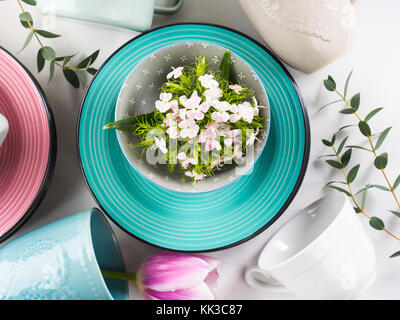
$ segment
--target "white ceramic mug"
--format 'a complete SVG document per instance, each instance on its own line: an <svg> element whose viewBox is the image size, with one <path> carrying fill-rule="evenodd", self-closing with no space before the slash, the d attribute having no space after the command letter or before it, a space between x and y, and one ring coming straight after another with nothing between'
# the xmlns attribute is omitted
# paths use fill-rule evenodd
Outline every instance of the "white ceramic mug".
<svg viewBox="0 0 400 320"><path fill-rule="evenodd" d="M0 146L1 146L5 139L9 129L9 125L7 120L1 113L0 115Z"/></svg>
<svg viewBox="0 0 400 320"><path fill-rule="evenodd" d="M270 291L289 291L303 298L314 299L353 299L373 282L376 272L376 260L374 247L364 230L348 199L342 194L332 194L315 202L300 212L281 228L267 243L258 260L258 266L248 268L245 273L245 278L248 284L254 287Z"/></svg>

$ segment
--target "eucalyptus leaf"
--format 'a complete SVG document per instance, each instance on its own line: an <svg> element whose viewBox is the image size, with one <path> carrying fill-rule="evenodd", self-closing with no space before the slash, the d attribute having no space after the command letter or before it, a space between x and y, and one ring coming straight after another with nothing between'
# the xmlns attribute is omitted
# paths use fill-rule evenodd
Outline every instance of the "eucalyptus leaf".
<svg viewBox="0 0 400 320"><path fill-rule="evenodd" d="M80 84L79 79L75 71L68 69L63 69L63 72L64 76L66 79L73 87L78 88L80 87Z"/></svg>
<svg viewBox="0 0 400 320"><path fill-rule="evenodd" d="M368 113L368 114L365 119L364 121L367 122L380 111L383 109L382 106L381 108L377 108Z"/></svg>
<svg viewBox="0 0 400 320"><path fill-rule="evenodd" d="M93 64L97 58L99 54L99 52L101 51L97 50L96 51L86 58L80 62L77 66L77 68L86 68Z"/></svg>
<svg viewBox="0 0 400 320"><path fill-rule="evenodd" d="M344 97L346 97L347 96L348 88L351 76L352 76L353 70L349 73L349 74L346 80L344 90Z"/></svg>
<svg viewBox="0 0 400 320"><path fill-rule="evenodd" d="M332 184L337 183L345 185L347 185L347 182L339 181L332 181L326 184L328 186Z"/></svg>
<svg viewBox="0 0 400 320"><path fill-rule="evenodd" d="M35 29L36 33L46 38L56 38L60 37L60 35L47 31L43 30Z"/></svg>
<svg viewBox="0 0 400 320"><path fill-rule="evenodd" d="M326 146L331 147L332 146L331 142L325 139L322 139L323 144Z"/></svg>
<svg viewBox="0 0 400 320"><path fill-rule="evenodd" d="M29 24L25 21L20 20L21 25L25 28L27 29L31 29L30 28ZM31 26L33 26L33 21L30 21Z"/></svg>
<svg viewBox="0 0 400 320"><path fill-rule="evenodd" d="M28 12L24 12L20 14L19 17L20 21L29 22L27 21L31 22L33 20L31 14Z"/></svg>
<svg viewBox="0 0 400 320"><path fill-rule="evenodd" d="M336 141L336 135L334 134L331 139L331 145L334 145Z"/></svg>
<svg viewBox="0 0 400 320"><path fill-rule="evenodd" d="M330 76L328 76L328 79L324 80L324 84L325 88L329 91L335 91L336 87L336 84L334 79Z"/></svg>
<svg viewBox="0 0 400 320"><path fill-rule="evenodd" d="M343 155L341 159L341 161L343 168L347 166L350 161L352 153L352 149L347 149L345 153Z"/></svg>
<svg viewBox="0 0 400 320"><path fill-rule="evenodd" d="M340 99L338 100L336 100L327 104L326 104L318 109L317 112L318 112L329 106L339 102L341 102L344 100Z"/></svg>
<svg viewBox="0 0 400 320"><path fill-rule="evenodd" d="M333 167L337 169L342 169L343 167L338 161L332 160L326 160L327 163Z"/></svg>
<svg viewBox="0 0 400 320"><path fill-rule="evenodd" d="M375 184L370 185L371 188L376 188L380 190L389 192L391 191L388 187L381 185Z"/></svg>
<svg viewBox="0 0 400 320"><path fill-rule="evenodd" d="M370 189L366 188L363 193L362 198L361 205L361 209L364 210L366 202L368 191Z"/></svg>
<svg viewBox="0 0 400 320"><path fill-rule="evenodd" d="M348 139L348 136L344 138L340 144L338 148L337 153L339 155L343 149Z"/></svg>
<svg viewBox="0 0 400 320"><path fill-rule="evenodd" d="M330 185L329 187L328 185L328 187L336 190L345 194L350 197L351 197L351 194L346 190L342 188L335 186Z"/></svg>
<svg viewBox="0 0 400 320"><path fill-rule="evenodd" d="M355 207L353 207L355 211L357 214L362 212L359 208Z"/></svg>
<svg viewBox="0 0 400 320"><path fill-rule="evenodd" d="M360 93L358 93L354 95L351 99L350 103L353 109L357 111L359 109L360 103Z"/></svg>
<svg viewBox="0 0 400 320"><path fill-rule="evenodd" d="M390 258L394 258L395 257L400 256L400 251L396 252L390 256Z"/></svg>
<svg viewBox="0 0 400 320"><path fill-rule="evenodd" d="M45 60L42 55L41 50L42 49L39 49L37 55L37 63L38 73L40 73L43 69L45 64Z"/></svg>
<svg viewBox="0 0 400 320"><path fill-rule="evenodd" d="M350 184L354 181L358 173L360 167L359 163L358 165L354 166L349 172L347 176L347 183Z"/></svg>
<svg viewBox="0 0 400 320"><path fill-rule="evenodd" d="M49 77L48 84L51 83L52 80L54 76L55 70L55 62L54 60L50 62L50 73Z"/></svg>
<svg viewBox="0 0 400 320"><path fill-rule="evenodd" d="M393 185L393 189L395 190L400 184L400 174L395 181Z"/></svg>
<svg viewBox="0 0 400 320"><path fill-rule="evenodd" d="M48 46L46 46L40 49L41 53L41 54L45 60L50 61L54 60L56 58L56 54L54 49Z"/></svg>
<svg viewBox="0 0 400 320"><path fill-rule="evenodd" d="M395 216L400 217L400 211L396 210L388 210L395 215Z"/></svg>
<svg viewBox="0 0 400 320"><path fill-rule="evenodd" d="M346 148L351 148L360 149L365 151L372 152L372 151L367 148L361 146L353 145L348 145L350 146L346 146Z"/></svg>
<svg viewBox="0 0 400 320"><path fill-rule="evenodd" d="M370 226L377 230L383 230L385 227L384 223L380 218L376 217L371 217L369 221Z"/></svg>
<svg viewBox="0 0 400 320"><path fill-rule="evenodd" d="M28 34L28 35L21 50L17 52L19 53L23 51L28 45L31 41L34 34L32 31Z"/></svg>
<svg viewBox="0 0 400 320"><path fill-rule="evenodd" d="M375 146L375 149L378 150L379 148L383 143L386 138L392 127L389 127L383 131L379 136Z"/></svg>
<svg viewBox="0 0 400 320"><path fill-rule="evenodd" d="M27 4L32 6L36 6L36 0L22 0L23 2Z"/></svg>
<svg viewBox="0 0 400 320"><path fill-rule="evenodd" d="M358 125L360 131L363 135L367 137L371 136L371 130L367 122L363 121L360 121Z"/></svg>
<svg viewBox="0 0 400 320"><path fill-rule="evenodd" d="M338 131L341 131L350 127L354 127L357 125L346 125L340 128L339 129Z"/></svg>
<svg viewBox="0 0 400 320"><path fill-rule="evenodd" d="M385 169L387 165L388 161L388 157L387 153L384 153L375 158L374 164L377 169L382 170L380 169Z"/></svg>
<svg viewBox="0 0 400 320"><path fill-rule="evenodd" d="M98 70L94 68L87 68L86 70L89 74L94 75L96 74Z"/></svg>
<svg viewBox="0 0 400 320"><path fill-rule="evenodd" d="M355 112L355 110L351 108L347 108L340 110L339 113L344 114L354 114Z"/></svg>

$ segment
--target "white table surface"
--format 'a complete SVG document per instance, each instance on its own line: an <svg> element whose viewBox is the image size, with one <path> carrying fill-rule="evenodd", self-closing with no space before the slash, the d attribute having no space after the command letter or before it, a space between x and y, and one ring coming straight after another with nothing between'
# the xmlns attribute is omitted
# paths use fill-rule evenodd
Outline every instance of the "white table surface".
<svg viewBox="0 0 400 320"><path fill-rule="evenodd" d="M362 108L385 107L385 111L381 112L371 123L376 130L383 129L390 125L394 126L383 147L389 151L390 161L387 171L393 180L399 173L400 151L398 147L400 132L400 97L399 93L400 47L398 39L400 28L400 2L396 0L377 1L373 0L362 0L358 9L358 36L352 53L318 72L308 75L289 68L303 95L310 117L312 136L311 154L307 173L297 196L288 209L274 225L257 237L237 247L209 254L222 261L220 283L215 292L217 299L293 299L292 294L272 294L250 288L243 280L244 267L256 263L256 257L273 232L301 208L328 192L324 185L338 173L316 158L327 151L321 143L322 138L328 137L346 121L333 107L330 111L315 113L319 106L334 99L322 86L322 80L331 73L342 86L349 71L354 68L351 92L362 91ZM74 90L63 78L59 69L52 84L47 84L48 72L36 73L36 57L37 45L33 40L28 48L17 56L34 74L44 89L53 110L57 129L58 150L55 174L50 188L44 200L34 215L10 240L40 226L96 205L85 184L80 171L76 148L76 122L84 90ZM101 52L95 66L99 66L111 53L139 33L132 31L79 21L57 18L54 32L61 34L63 38L46 41L56 48L59 55L80 52L78 59L100 48ZM180 22L201 22L216 23L234 28L249 35L262 42L260 37L245 16L236 0L187 0L180 13L168 17L156 16L153 22L154 26ZM377 278L370 288L359 297L363 299L400 299L400 259L387 259L389 255L400 249L400 243L384 234L369 228L366 220L360 217L377 250ZM14 54L20 49L28 32L18 22L19 9L15 0L0 1L0 44ZM120 244L128 270L135 271L144 259L158 250L131 237L114 225L114 229ZM394 208L393 200L389 193L373 191L367 204L367 211L383 218L392 231L400 234L400 220L384 210ZM385 184L382 178L361 151L353 153L361 162L361 181ZM132 299L140 298L138 291L131 285ZM352 138L354 144L363 139L356 133ZM37 23L40 18L35 9L30 9Z"/></svg>

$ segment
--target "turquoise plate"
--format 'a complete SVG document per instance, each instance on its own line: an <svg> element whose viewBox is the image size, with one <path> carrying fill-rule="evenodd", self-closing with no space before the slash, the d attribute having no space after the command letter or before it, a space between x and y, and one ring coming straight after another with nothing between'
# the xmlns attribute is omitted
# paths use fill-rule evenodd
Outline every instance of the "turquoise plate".
<svg viewBox="0 0 400 320"><path fill-rule="evenodd" d="M201 24L177 24L156 29L142 34L125 44L106 61L93 79L82 104L78 125L78 149L83 173L89 188L102 210L119 226L133 236L156 246L179 251L210 251L231 247L247 240L265 230L283 213L295 196L304 177L309 157L310 141L309 122L299 93L289 73L273 54L259 43L236 31L224 27ZM267 144L251 175L243 176L227 187L210 193L186 194L164 189L143 178L126 160L119 146L115 132L102 130L105 124L114 120L114 111L119 91L126 77L141 60L156 49L178 42L204 41L225 47L249 63L256 72L265 86L271 109L271 126Z"/></svg>

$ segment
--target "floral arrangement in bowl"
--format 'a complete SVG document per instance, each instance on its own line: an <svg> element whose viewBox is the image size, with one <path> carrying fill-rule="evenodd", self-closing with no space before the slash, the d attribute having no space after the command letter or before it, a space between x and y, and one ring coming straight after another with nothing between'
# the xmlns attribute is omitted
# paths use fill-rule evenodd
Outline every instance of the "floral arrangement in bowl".
<svg viewBox="0 0 400 320"><path fill-rule="evenodd" d="M172 190L193 192L210 191L223 186L235 180L242 173L233 175L232 168L251 168L264 147L269 126L269 111L265 91L258 78L246 64L228 50L201 44L202 48L207 48L206 53L196 51L196 46L192 44L179 44L163 49L156 55L166 59L158 65L154 53L135 68L124 84L117 103L116 119L121 119L103 126L107 129L117 129L119 141L126 157L135 168L151 180ZM176 52L189 54L188 49L194 58L186 64L169 61L169 71L161 74L167 60ZM154 82L159 89L157 93L153 90ZM182 63L186 56L184 54L179 57ZM149 165L155 170L146 171ZM151 108L145 106L147 100ZM246 75L248 80L241 82ZM210 184L210 176L214 183Z"/></svg>

